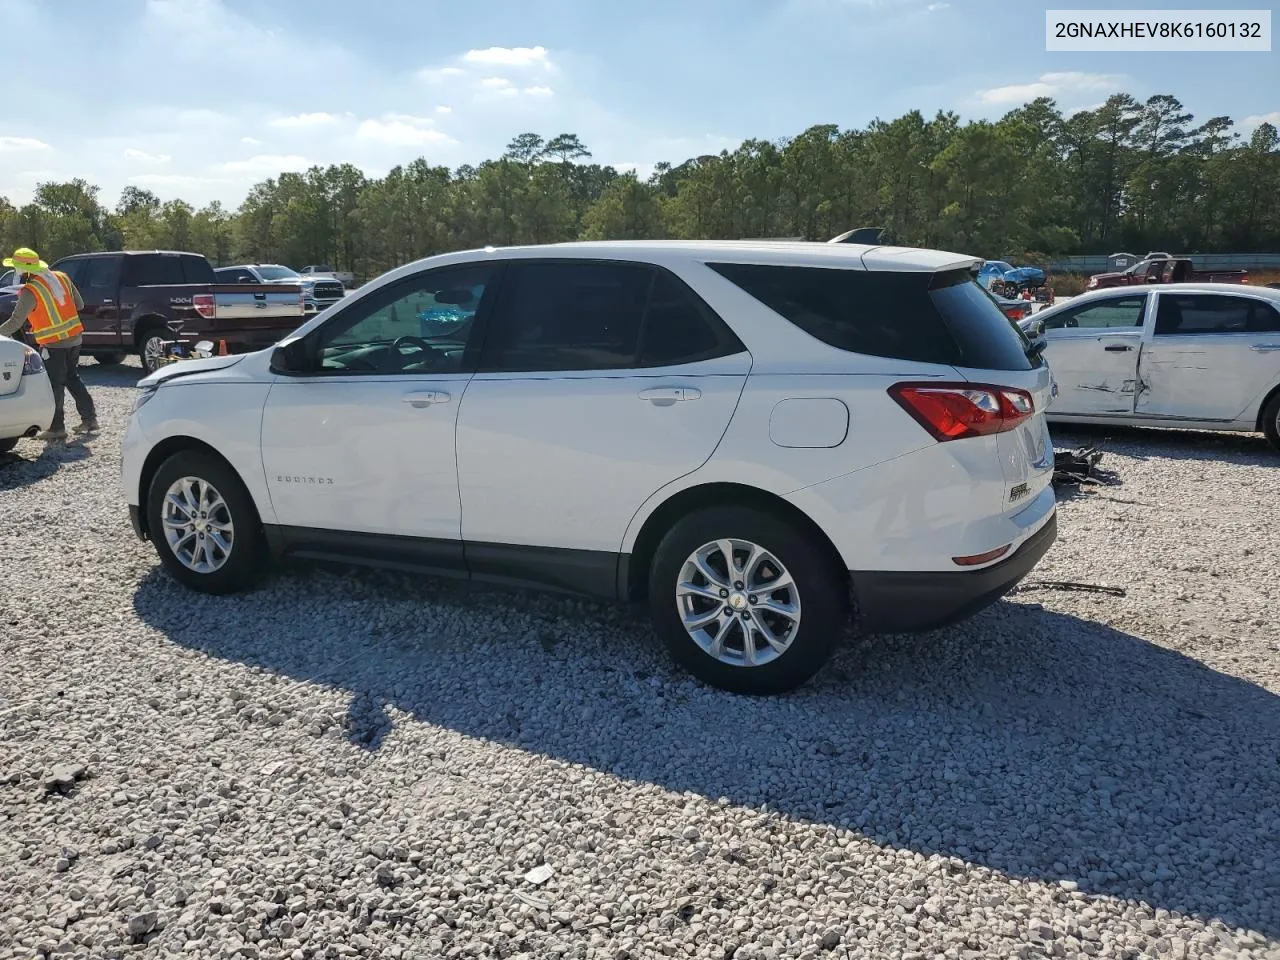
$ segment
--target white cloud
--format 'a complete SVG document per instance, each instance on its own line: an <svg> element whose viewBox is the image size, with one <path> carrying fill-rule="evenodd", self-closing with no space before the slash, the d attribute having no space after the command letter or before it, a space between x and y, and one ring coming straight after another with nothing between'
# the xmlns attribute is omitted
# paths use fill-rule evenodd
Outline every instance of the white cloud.
<svg viewBox="0 0 1280 960"><path fill-rule="evenodd" d="M1280 127L1280 111L1274 111L1264 114L1256 114L1250 115L1237 122L1237 126L1246 130L1252 130L1264 123L1268 123L1276 127Z"/></svg>
<svg viewBox="0 0 1280 960"><path fill-rule="evenodd" d="M462 59L465 63L522 67L537 66L551 69L552 63L548 56L548 52L542 45L533 47L492 47L485 49L473 49L464 54Z"/></svg>
<svg viewBox="0 0 1280 960"><path fill-rule="evenodd" d="M295 172L305 170L313 164L305 157L294 155L262 154L248 159L229 161L221 164L220 169L229 173L263 174L273 176L281 172L290 171Z"/></svg>
<svg viewBox="0 0 1280 960"><path fill-rule="evenodd" d="M439 105L435 107L435 111L440 114L448 114L452 113L452 107L445 105Z"/></svg>
<svg viewBox="0 0 1280 960"><path fill-rule="evenodd" d="M935 12L946 9L950 7L950 3L944 2L936 2L934 3L929 3L926 8L929 12Z"/></svg>
<svg viewBox="0 0 1280 960"><path fill-rule="evenodd" d="M480 86L487 89L498 90L512 89L513 85L511 81L502 77L489 77L480 80Z"/></svg>
<svg viewBox="0 0 1280 960"><path fill-rule="evenodd" d="M525 87L522 92L526 95L535 96L549 97L554 95L554 91L551 88L544 86Z"/></svg>
<svg viewBox="0 0 1280 960"><path fill-rule="evenodd" d="M240 142L249 145L261 145L262 141L256 138L249 136L244 136L240 138Z"/></svg>
<svg viewBox="0 0 1280 960"><path fill-rule="evenodd" d="M338 123L340 119L337 115L325 112L310 112L295 115L279 117L270 121L272 126L285 129L304 129L330 125Z"/></svg>
<svg viewBox="0 0 1280 960"><path fill-rule="evenodd" d="M981 102L991 104L1020 104L1041 97L1054 97L1082 92L1119 89L1126 79L1123 75L1106 74L1072 71L1044 73L1034 82L996 87L980 91L977 96Z"/></svg>
<svg viewBox="0 0 1280 960"><path fill-rule="evenodd" d="M170 154L153 154L146 151L135 148L126 148L123 152L124 158L142 163L161 164L169 162L172 158Z"/></svg>
<svg viewBox="0 0 1280 960"><path fill-rule="evenodd" d="M455 140L447 134L433 128L431 119L399 114L389 114L379 119L366 119L357 127L356 135L358 139L395 146L418 146L455 144Z"/></svg>
<svg viewBox="0 0 1280 960"><path fill-rule="evenodd" d="M457 77L465 75L466 71L459 67L453 66L445 66L441 67L429 67L419 70L417 76L422 80L428 82L442 82Z"/></svg>
<svg viewBox="0 0 1280 960"><path fill-rule="evenodd" d="M8 152L12 151L39 150L49 149L49 144L35 138L11 136L0 136L0 151Z"/></svg>

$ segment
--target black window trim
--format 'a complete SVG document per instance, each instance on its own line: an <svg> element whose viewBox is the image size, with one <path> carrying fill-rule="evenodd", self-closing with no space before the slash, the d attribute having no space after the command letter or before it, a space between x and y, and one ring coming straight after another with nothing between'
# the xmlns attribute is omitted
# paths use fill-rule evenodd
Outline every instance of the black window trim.
<svg viewBox="0 0 1280 960"><path fill-rule="evenodd" d="M747 352L747 347L724 320L688 282L666 266L640 259L584 257L519 257L502 260L505 266L565 264L579 266L585 264L637 267L650 271L649 285L636 343L636 352L631 365L554 370L521 370L505 369L492 364L489 317L483 330L484 341L475 373L493 374L530 375L543 373L567 377L595 373L612 376L624 376L630 371L647 371L688 366L682 363L643 364L639 362L647 325L651 295L660 273L665 275L679 285L701 311L720 343L722 351L692 363L704 363ZM498 314L505 301L506 292L505 283L498 289L491 313Z"/></svg>
<svg viewBox="0 0 1280 960"><path fill-rule="evenodd" d="M1270 307L1277 317L1278 331L1240 330L1213 330L1185 331L1169 333L1160 333L1158 328L1160 299L1157 299L1153 313L1152 337L1173 337L1178 336L1191 337L1214 336L1265 336L1280 332L1280 303L1263 296L1259 296L1250 291L1240 293L1211 290L1190 291L1186 290L1166 291L1154 291L1157 297L1198 296L1218 297L1245 300Z"/></svg>
<svg viewBox="0 0 1280 960"><path fill-rule="evenodd" d="M489 320L501 291L507 261L479 259L442 265L421 270L362 296L338 309L320 325L302 337L307 356L314 368L302 374L289 374L296 377L322 379L357 377L435 377L474 374L477 370L483 344L487 338ZM467 342L459 369L446 372L403 372L389 373L380 371L323 369L318 366L318 354L322 332L338 323L351 311L362 310L368 317L368 304L377 303L376 310L394 302L417 285L423 276L446 271L487 267L494 271L477 308L470 337Z"/></svg>

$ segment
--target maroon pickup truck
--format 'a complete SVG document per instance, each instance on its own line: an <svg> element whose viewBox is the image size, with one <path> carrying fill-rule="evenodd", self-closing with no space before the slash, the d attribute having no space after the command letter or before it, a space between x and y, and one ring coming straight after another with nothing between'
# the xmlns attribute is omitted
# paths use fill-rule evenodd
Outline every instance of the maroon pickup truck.
<svg viewBox="0 0 1280 960"><path fill-rule="evenodd" d="M1123 286L1162 283L1209 282L1234 283L1248 283L1248 272L1242 269L1222 269L1200 272L1195 270L1191 259L1161 256L1144 260L1121 272L1095 274L1090 278L1087 289L1091 290Z"/></svg>
<svg viewBox="0 0 1280 960"><path fill-rule="evenodd" d="M217 284L212 266L204 256L192 253L160 251L118 251L74 255L55 262L52 267L69 274L85 300L81 316L84 331L82 352L108 364L121 362L129 353L138 353L146 371L154 371L163 355L163 342L173 337L166 324L180 319L183 339L225 341L229 353L238 353L261 349L283 339L305 321L301 286L274 284Z"/></svg>

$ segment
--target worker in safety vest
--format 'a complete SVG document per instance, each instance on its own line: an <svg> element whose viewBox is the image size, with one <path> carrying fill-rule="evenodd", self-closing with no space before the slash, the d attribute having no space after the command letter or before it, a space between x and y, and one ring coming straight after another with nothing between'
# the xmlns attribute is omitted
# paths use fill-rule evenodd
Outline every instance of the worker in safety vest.
<svg viewBox="0 0 1280 960"><path fill-rule="evenodd" d="M64 406L65 392L69 390L73 396L81 421L75 432L83 434L98 431L94 402L78 371L83 329L79 316L83 303L80 293L65 272L53 271L31 248L20 248L2 264L15 270L15 280L21 287L11 317L0 325L0 335L7 335L20 331L25 323L30 325L31 334L41 351L55 397L55 414L49 430L39 436L46 440L65 440Z"/></svg>

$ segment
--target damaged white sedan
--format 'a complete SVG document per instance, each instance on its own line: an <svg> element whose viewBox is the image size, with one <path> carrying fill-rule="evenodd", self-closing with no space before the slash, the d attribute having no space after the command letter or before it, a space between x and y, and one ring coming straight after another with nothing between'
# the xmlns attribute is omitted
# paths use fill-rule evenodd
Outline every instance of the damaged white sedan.
<svg viewBox="0 0 1280 960"><path fill-rule="evenodd" d="M1153 289L1109 289L1086 294L1034 315L1036 330L1045 342L1044 353L1059 390L1046 415L1051 422L1133 425L1263 433L1280 450L1280 290L1233 284L1172 284Z"/></svg>

